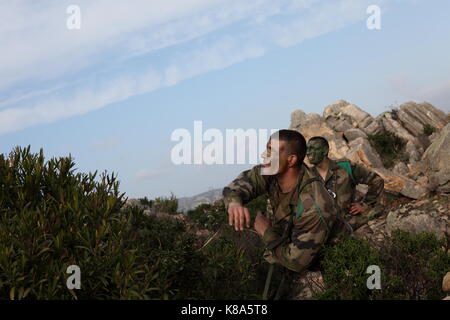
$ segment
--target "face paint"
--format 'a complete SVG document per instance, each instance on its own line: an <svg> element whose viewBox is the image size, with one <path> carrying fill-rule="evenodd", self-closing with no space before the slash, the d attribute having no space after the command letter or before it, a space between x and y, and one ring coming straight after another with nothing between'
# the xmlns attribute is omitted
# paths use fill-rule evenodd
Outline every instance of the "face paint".
<svg viewBox="0 0 450 320"><path fill-rule="evenodd" d="M327 148L321 144L315 141L312 142L307 145L307 156L310 163L316 165L318 164L327 156L328 152L328 148Z"/></svg>

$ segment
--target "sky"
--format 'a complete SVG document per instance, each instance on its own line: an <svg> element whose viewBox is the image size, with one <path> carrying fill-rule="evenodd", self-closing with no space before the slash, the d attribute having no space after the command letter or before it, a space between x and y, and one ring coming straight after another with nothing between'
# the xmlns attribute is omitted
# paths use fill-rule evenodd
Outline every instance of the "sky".
<svg viewBox="0 0 450 320"><path fill-rule="evenodd" d="M194 136L194 121L202 121L203 131L218 129L225 138L226 129L263 130L289 128L291 113L297 109L321 114L326 106L342 99L357 105L374 116L408 101L426 101L450 113L450 2L446 0L201 0L86 0L56 1L0 0L0 153L8 153L16 146L31 146L33 153L43 149L47 159L72 155L78 172L114 172L120 181L120 188L129 198L167 196L172 192L178 197L191 196L215 188L222 188L252 164L174 164L172 152L177 143L171 136L180 129L185 129ZM366 22L374 13L366 11L371 4L380 7L380 29L369 29Z"/></svg>

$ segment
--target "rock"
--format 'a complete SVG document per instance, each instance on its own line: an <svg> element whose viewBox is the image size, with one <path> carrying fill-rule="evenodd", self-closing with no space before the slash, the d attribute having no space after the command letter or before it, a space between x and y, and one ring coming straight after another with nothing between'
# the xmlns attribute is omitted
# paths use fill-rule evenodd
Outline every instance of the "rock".
<svg viewBox="0 0 450 320"><path fill-rule="evenodd" d="M401 175L406 175L408 172L409 171L407 166L403 162L399 162L393 167L392 171L393 173Z"/></svg>
<svg viewBox="0 0 450 320"><path fill-rule="evenodd" d="M414 135L413 135L406 129L405 129L397 118L393 116L392 112L386 112L381 115L379 119L382 123L385 130L393 133L405 140L413 143L413 145L418 145L419 143Z"/></svg>
<svg viewBox="0 0 450 320"><path fill-rule="evenodd" d="M396 229L400 229L412 233L428 232L435 234L438 239L446 238L446 229L447 231L446 221L441 218L437 212L427 210L427 212L418 209L414 209L402 214L399 210L390 211L386 219L386 230L389 235Z"/></svg>
<svg viewBox="0 0 450 320"><path fill-rule="evenodd" d="M398 117L403 125L412 135L416 137L423 133L423 129L424 125L429 125L434 127L437 129L442 129L449 121L445 113L426 102L418 104L414 102L406 102L400 106L398 113Z"/></svg>
<svg viewBox="0 0 450 320"><path fill-rule="evenodd" d="M346 141L350 142L358 138L363 138L367 139L368 138L366 133L359 129L355 128L350 128L352 129L349 129L344 132L344 137L348 140Z"/></svg>
<svg viewBox="0 0 450 320"><path fill-rule="evenodd" d="M294 288L298 288L300 290L294 290L293 295L293 300L309 300L313 299L316 294L325 290L325 285L321 271L312 271L306 270L296 279L294 281Z"/></svg>
<svg viewBox="0 0 450 320"><path fill-rule="evenodd" d="M361 137L354 140L349 143L350 150L346 157L351 161L362 164L370 168L384 168L384 167L380 158L376 152L372 147L367 139Z"/></svg>
<svg viewBox="0 0 450 320"><path fill-rule="evenodd" d="M429 169L428 175L432 184L434 184L438 191L447 193L450 192L450 168L449 164L450 154L450 124L447 124L442 130L439 136L427 149L423 155L422 160L423 163L426 164Z"/></svg>
<svg viewBox="0 0 450 320"><path fill-rule="evenodd" d="M323 112L323 116L326 121L334 130L342 132L352 128L359 128L367 134L373 134L382 132L384 128L380 122L372 117L372 116L355 105L351 104L344 100L340 100L334 104L327 106Z"/></svg>
<svg viewBox="0 0 450 320"><path fill-rule="evenodd" d="M348 115L342 113L341 109L350 104L342 99L334 104L330 105L325 108L323 113L323 117L329 126L334 130L341 132L354 128L353 121Z"/></svg>
<svg viewBox="0 0 450 320"><path fill-rule="evenodd" d="M373 170L384 179L384 189L397 194L401 194L409 198L415 199L419 199L424 198L428 194L428 190L415 181L406 177L402 175L396 174L385 169L381 168L374 168Z"/></svg>
<svg viewBox="0 0 450 320"><path fill-rule="evenodd" d="M447 293L450 293L450 272L446 272L448 273L444 276L442 284L442 290Z"/></svg>
<svg viewBox="0 0 450 320"><path fill-rule="evenodd" d="M148 209L148 207L140 203L142 202L138 199L130 198L132 199L127 199L127 200L123 207L122 206L122 210L128 207L136 207L143 210Z"/></svg>
<svg viewBox="0 0 450 320"><path fill-rule="evenodd" d="M416 144L412 141L408 141L406 144L405 149L405 151L408 156L409 162L412 164L410 165L416 166L418 161L420 161L422 156L423 150L420 146L420 144Z"/></svg>

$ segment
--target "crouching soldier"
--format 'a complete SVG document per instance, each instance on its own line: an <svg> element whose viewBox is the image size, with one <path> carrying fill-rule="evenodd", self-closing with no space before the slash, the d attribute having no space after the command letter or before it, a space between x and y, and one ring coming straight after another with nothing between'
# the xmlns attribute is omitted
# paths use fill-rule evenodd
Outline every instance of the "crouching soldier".
<svg viewBox="0 0 450 320"><path fill-rule="evenodd" d="M351 226L355 230L367 222L371 216L375 216L380 213L380 207L378 202L384 187L384 182L382 178L372 171L361 165L356 164L344 159L337 161L333 160L328 157L329 147L328 141L322 137L313 137L309 139L307 147L307 155L309 162L313 165L312 170L315 175L323 180L328 191L334 197L341 214L343 214ZM362 202L355 202L356 184L364 184L368 186L368 190Z"/></svg>
<svg viewBox="0 0 450 320"><path fill-rule="evenodd" d="M268 217L258 213L254 222L254 228L261 238L265 245L264 258L271 264L263 297L267 298L271 274L274 265L281 266L296 274L300 273L310 266L315 260L324 244L342 229L337 217L337 209L333 199L326 189L322 181L313 175L309 168L303 163L306 152L306 142L304 138L299 132L291 130L280 130L270 137L266 151L262 156L265 160L263 165L258 165L249 170L243 172L230 184L222 191L229 218L229 223L237 230L244 230L245 226L249 229L251 224L249 211L244 205L261 195L267 194L273 210ZM280 289L276 295L280 296Z"/></svg>

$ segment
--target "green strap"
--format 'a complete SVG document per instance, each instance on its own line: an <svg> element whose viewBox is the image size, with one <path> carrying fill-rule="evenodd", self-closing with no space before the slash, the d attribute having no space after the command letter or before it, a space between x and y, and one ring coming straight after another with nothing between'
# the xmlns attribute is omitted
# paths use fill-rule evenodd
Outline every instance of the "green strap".
<svg viewBox="0 0 450 320"><path fill-rule="evenodd" d="M357 184L355 179L353 175L350 161L339 161L338 160L337 165L343 169L348 173L352 180L355 185Z"/></svg>
<svg viewBox="0 0 450 320"><path fill-rule="evenodd" d="M302 214L304 210L302 202L300 198L299 196L299 198L297 208L296 219L298 219Z"/></svg>
<svg viewBox="0 0 450 320"><path fill-rule="evenodd" d="M314 200L314 205L319 214L320 217L322 221L325 225L327 229L327 235L330 234L330 229L323 215L323 213L321 209Z"/></svg>
<svg viewBox="0 0 450 320"><path fill-rule="evenodd" d="M296 215L296 219L300 218L303 213L304 209L301 199L300 195L304 188L309 184L316 181L320 181L320 179L316 177L315 178L311 178L306 181L299 190L298 193L298 199Z"/></svg>

